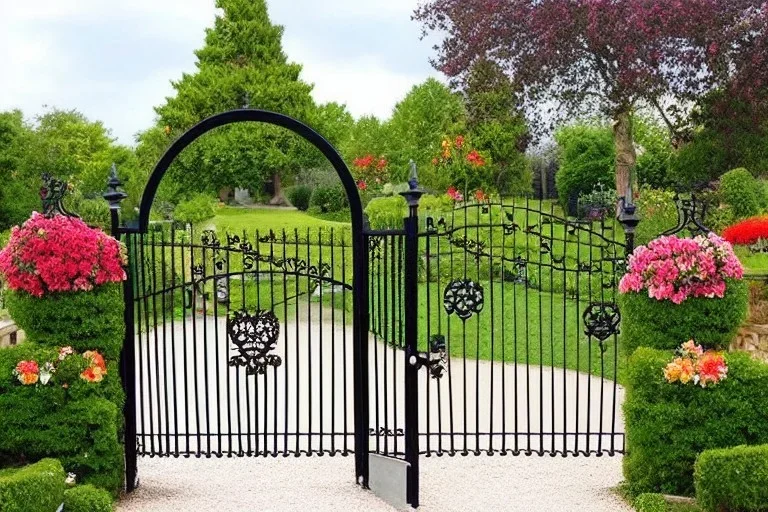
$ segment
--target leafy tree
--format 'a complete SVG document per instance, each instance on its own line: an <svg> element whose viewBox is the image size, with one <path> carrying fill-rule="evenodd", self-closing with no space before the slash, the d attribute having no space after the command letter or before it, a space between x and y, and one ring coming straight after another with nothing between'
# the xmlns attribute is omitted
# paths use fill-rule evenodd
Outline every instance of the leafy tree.
<svg viewBox="0 0 768 512"><path fill-rule="evenodd" d="M529 161L524 154L530 138L527 125L517 106L517 100L513 85L497 64L488 60L481 60L474 64L468 78L465 90L468 118L468 127L473 143L476 148L490 157L494 182L496 190L503 195L526 195L532 191L532 175Z"/></svg>
<svg viewBox="0 0 768 512"><path fill-rule="evenodd" d="M320 119L338 108L326 107L324 114L317 114L311 95L312 86L300 80L301 66L287 61L281 45L283 27L270 23L265 0L217 0L215 5L223 11L216 19L214 27L206 30L205 46L196 52L198 69L192 74L184 74L180 80L172 83L177 95L167 99L165 104L156 109L160 125L176 136L208 116L248 104L253 107L283 113L304 121ZM186 189L211 192L234 186L260 190L265 182L271 179L274 185L274 203L284 203L281 180L318 160L319 153L311 150L310 146L288 131L260 124L238 124L215 130L197 141L184 152L172 170L172 178Z"/></svg>
<svg viewBox="0 0 768 512"><path fill-rule="evenodd" d="M673 170L675 181L684 186L693 186L706 184L716 179L729 169L738 168L746 168L755 175L762 176L768 175L768 103L765 99L750 101L722 90L718 90L708 95L700 101L691 118L692 127L688 143L681 148L675 162Z"/></svg>
<svg viewBox="0 0 768 512"><path fill-rule="evenodd" d="M387 124L389 144L387 155L394 181L405 181L409 173L408 162L412 159L422 169L426 169L432 160L441 151L441 142L445 137L461 133L466 128L466 111L461 97L433 77L421 84L413 87L404 99L395 106L392 117Z"/></svg>
<svg viewBox="0 0 768 512"><path fill-rule="evenodd" d="M579 195L590 193L601 185L610 188L614 186L613 180L612 163L614 159L614 148L610 129L606 126L582 124L578 124L561 128L556 132L555 137L559 147L559 153L558 157L560 166L556 176L556 184L560 201L563 205L568 207L570 215L576 213L572 207Z"/></svg>
<svg viewBox="0 0 768 512"><path fill-rule="evenodd" d="M23 221L26 216L39 202L39 195L25 175L22 168L24 149L28 144L31 130L25 123L21 111L16 110L0 113L0 178L3 184L0 188L0 231L7 229L13 225Z"/></svg>
<svg viewBox="0 0 768 512"><path fill-rule="evenodd" d="M415 17L427 31L447 34L435 62L436 67L454 79L465 80L475 61L484 58L497 62L521 87L527 99L535 102L556 99L563 105L562 114L575 115L587 110L600 112L612 120L615 151L616 188L621 196L627 189L636 161L631 115L636 105L646 103L656 106L666 119L666 114L661 107L661 98L695 99L710 90L727 84L751 97L768 82L768 8L763 0L735 0L731 1L687 0L672 2L665 0L430 0L416 10Z"/></svg>
<svg viewBox="0 0 768 512"><path fill-rule="evenodd" d="M347 139L340 143L340 149L347 163L351 166L354 159L370 154L380 157L385 155L391 146L389 139L388 125L377 118L373 116L363 116L354 122Z"/></svg>

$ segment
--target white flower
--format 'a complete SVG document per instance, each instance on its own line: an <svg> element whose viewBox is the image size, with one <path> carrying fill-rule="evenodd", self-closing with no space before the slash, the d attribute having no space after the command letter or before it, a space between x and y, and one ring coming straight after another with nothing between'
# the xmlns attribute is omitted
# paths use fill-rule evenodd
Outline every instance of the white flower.
<svg viewBox="0 0 768 512"><path fill-rule="evenodd" d="M66 478L65 480L65 484L69 486L74 486L76 483L76 475L77 474L69 472L71 473L68 473Z"/></svg>

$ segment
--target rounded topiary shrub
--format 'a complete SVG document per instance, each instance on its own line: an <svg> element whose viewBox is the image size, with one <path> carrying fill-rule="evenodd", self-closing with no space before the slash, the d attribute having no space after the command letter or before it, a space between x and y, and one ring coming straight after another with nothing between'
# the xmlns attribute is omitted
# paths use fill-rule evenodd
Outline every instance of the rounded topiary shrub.
<svg viewBox="0 0 768 512"><path fill-rule="evenodd" d="M97 488L92 485L81 485L71 489L67 489L64 493L64 510L67 512L110 512L113 510L112 505L112 497L107 491Z"/></svg>
<svg viewBox="0 0 768 512"><path fill-rule="evenodd" d="M320 186L313 191L310 202L310 206L315 208L322 213L332 213L342 211L348 208L349 204L345 190L340 186L330 186L332 187Z"/></svg>
<svg viewBox="0 0 768 512"><path fill-rule="evenodd" d="M77 350L98 350L111 359L118 359L123 337L123 303L120 282L125 278L123 249L120 243L100 230L89 227L80 219L59 215L48 217L35 213L22 226L13 229L8 244L0 253L0 271L10 291L7 295L7 308L11 316L26 333L29 340L44 346L71 346Z"/></svg>
<svg viewBox="0 0 768 512"><path fill-rule="evenodd" d="M6 296L6 306L11 317L26 334L27 339L40 345L53 347L70 346L79 351L97 349L110 359L118 359L123 342L124 332L122 286L117 283L100 286L89 292L64 292L47 295L42 298L38 298L21 291L9 291Z"/></svg>
<svg viewBox="0 0 768 512"><path fill-rule="evenodd" d="M297 185L287 190L287 197L291 204L300 211L305 211L309 209L311 197L313 191L312 187L305 185Z"/></svg>
<svg viewBox="0 0 768 512"><path fill-rule="evenodd" d="M619 302L622 315L622 342L630 351L640 346L662 349L674 349L687 340L694 339L707 348L723 348L728 346L740 324L745 320L748 306L747 287L742 281L743 269L730 244L714 234L689 239L667 236L655 239L646 246L639 246L629 258L628 270L619 283Z"/></svg>
<svg viewBox="0 0 768 512"><path fill-rule="evenodd" d="M684 341L693 339L708 348L727 348L747 314L747 286L743 281L731 280L727 284L726 292L722 298L714 299L701 297L688 299L677 305L667 301L661 301L650 297L644 293L630 293L619 296L619 302L622 319L621 333L624 346L630 351L642 346L660 349L674 350Z"/></svg>
<svg viewBox="0 0 768 512"><path fill-rule="evenodd" d="M737 218L744 218L756 215L765 205L765 195L764 190L761 185L747 169L740 168L729 171L721 177L719 190L723 201L732 208L733 212Z"/></svg>

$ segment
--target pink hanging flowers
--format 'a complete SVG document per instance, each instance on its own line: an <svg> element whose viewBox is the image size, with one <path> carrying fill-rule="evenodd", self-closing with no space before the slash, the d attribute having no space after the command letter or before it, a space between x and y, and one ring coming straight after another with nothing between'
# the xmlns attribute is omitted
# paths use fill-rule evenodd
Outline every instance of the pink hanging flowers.
<svg viewBox="0 0 768 512"><path fill-rule="evenodd" d="M675 236L666 236L655 239L646 246L639 246L630 257L628 271L622 278L619 285L619 292L624 293L647 291L649 297L659 300L669 300L675 304L679 304L691 297L723 298L726 290L726 279L742 279L744 271L730 244L711 232L708 236L701 236L691 239L679 238Z"/></svg>

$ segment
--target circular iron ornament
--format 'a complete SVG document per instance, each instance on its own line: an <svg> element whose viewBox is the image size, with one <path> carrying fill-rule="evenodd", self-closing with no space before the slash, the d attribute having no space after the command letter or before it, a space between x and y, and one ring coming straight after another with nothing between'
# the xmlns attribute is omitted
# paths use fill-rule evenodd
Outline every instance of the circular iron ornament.
<svg viewBox="0 0 768 512"><path fill-rule="evenodd" d="M482 285L471 280L453 280L446 288L444 292L444 306L446 311L449 315L455 313L460 319L465 320L469 319L473 314L482 312L484 302L484 291Z"/></svg>
<svg viewBox="0 0 768 512"><path fill-rule="evenodd" d="M613 303L593 303L588 306L583 315L583 319L585 323L585 334L598 340L602 346L605 341L612 336L619 333L619 327L621 316L617 305Z"/></svg>
<svg viewBox="0 0 768 512"><path fill-rule="evenodd" d="M268 366L279 367L282 363L282 358L268 353L276 348L280 330L279 320L272 311L259 310L251 316L246 310L232 312L227 321L227 334L237 354L231 357L229 366L245 366L248 374L264 374Z"/></svg>

